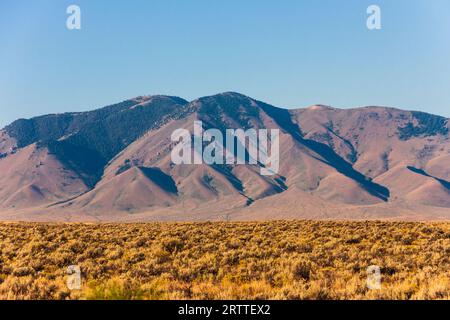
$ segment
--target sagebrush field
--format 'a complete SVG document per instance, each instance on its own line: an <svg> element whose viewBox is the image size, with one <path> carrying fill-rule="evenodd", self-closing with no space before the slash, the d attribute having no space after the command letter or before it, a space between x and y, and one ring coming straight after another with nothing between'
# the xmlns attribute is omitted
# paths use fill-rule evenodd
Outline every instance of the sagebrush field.
<svg viewBox="0 0 450 320"><path fill-rule="evenodd" d="M254 223L161 223L137 224L42 224L20 223L0 224L0 299L450 299L450 224L443 223L435 224L385 222L343 222L281 221ZM69 265L79 265L82 273L82 289L70 291L66 284L66 270ZM382 290L369 290L366 285L367 269L371 265L381 266Z"/></svg>

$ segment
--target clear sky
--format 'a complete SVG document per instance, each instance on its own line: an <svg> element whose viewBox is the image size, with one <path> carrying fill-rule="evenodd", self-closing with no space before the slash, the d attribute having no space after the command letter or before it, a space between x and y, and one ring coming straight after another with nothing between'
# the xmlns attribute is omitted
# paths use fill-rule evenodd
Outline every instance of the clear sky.
<svg viewBox="0 0 450 320"><path fill-rule="evenodd" d="M341 107L380 105L425 111L450 117L450 0L212 0L113 0L0 0L0 127L20 117L26 118L42 114L93 109L139 95L154 94L167 94L180 96L188 100L225 91L236 91L281 107L303 107L318 103ZM82 14L82 30L72 32L66 28L66 7L71 4L80 5ZM371 4L380 5L382 12L382 30L371 31L366 28L367 8Z"/></svg>

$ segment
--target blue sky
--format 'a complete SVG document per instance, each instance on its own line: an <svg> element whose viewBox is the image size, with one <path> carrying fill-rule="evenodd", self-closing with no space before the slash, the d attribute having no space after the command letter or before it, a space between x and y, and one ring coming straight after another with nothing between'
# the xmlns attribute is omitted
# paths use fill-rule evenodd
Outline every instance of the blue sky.
<svg viewBox="0 0 450 320"><path fill-rule="evenodd" d="M236 91L278 106L290 108L307 106L317 103L341 107L380 105L425 111L450 117L450 1L446 0L314 0L225 0L137 0L121 1L91 0L1 0L0 8L0 127L20 117L26 118L42 114L93 109L139 95L150 94L167 94L180 96L188 100L225 91ZM66 7L71 4L80 5L82 12L82 31L66 30ZM366 27L366 9L371 4L380 5L382 12L382 31L369 31Z"/></svg>

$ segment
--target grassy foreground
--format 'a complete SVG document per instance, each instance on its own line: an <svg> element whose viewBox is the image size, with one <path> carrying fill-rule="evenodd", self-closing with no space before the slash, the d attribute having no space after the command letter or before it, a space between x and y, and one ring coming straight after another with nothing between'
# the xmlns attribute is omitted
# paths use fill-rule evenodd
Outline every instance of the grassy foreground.
<svg viewBox="0 0 450 320"><path fill-rule="evenodd" d="M450 299L450 224L395 223L383 222L315 222L309 221L281 222L254 223L100 224L30 224L26 223L0 224L0 299ZM68 290L66 283L66 268L71 265L79 265L82 273L82 290ZM371 265L381 266L381 290L369 290L366 285L367 269Z"/></svg>

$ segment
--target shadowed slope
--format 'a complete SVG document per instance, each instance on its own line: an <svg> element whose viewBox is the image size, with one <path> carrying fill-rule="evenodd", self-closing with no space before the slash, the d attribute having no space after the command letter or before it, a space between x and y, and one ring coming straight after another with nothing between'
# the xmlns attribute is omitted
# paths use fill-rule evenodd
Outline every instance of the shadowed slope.
<svg viewBox="0 0 450 320"><path fill-rule="evenodd" d="M276 108L262 103L263 110L270 116L285 130L300 143L322 157L325 161L339 172L349 178L354 180L362 186L367 191L371 194L385 201L388 201L390 194L389 189L374 182L369 178L354 169L351 164L346 161L333 151L329 146L312 140L304 139L300 129L292 120L288 110Z"/></svg>
<svg viewBox="0 0 450 320"><path fill-rule="evenodd" d="M443 179L438 178L427 173L424 170L420 169L410 166L406 167L413 172L424 176L427 177L435 179L437 181L450 192L450 182L447 181Z"/></svg>
<svg viewBox="0 0 450 320"><path fill-rule="evenodd" d="M158 168L137 167L145 174L145 176L148 178L165 191L169 193L177 194L178 192L177 186L171 176L168 175L163 172Z"/></svg>
<svg viewBox="0 0 450 320"><path fill-rule="evenodd" d="M292 218L362 219L373 218L444 219L450 215L450 138L448 134L449 123L445 118L389 108L371 107L356 109L342 109L320 106L287 111L234 92L228 92L187 102L179 98L162 96L137 97L119 104L88 112L46 116L15 122L0 132L0 167L5 174L0 181L0 217L17 217L43 220L49 215L54 219L76 220L83 216L103 221L194 220L240 219L245 220ZM277 176L262 176L260 170L264 165L260 163L240 165L174 165L171 160L171 152L175 144L170 137L176 129L185 129L192 133L194 121L203 121L204 130L216 128L223 133L228 129L280 129L280 166ZM248 144L242 144L247 162L250 154ZM235 153L239 142L235 140Z"/></svg>

